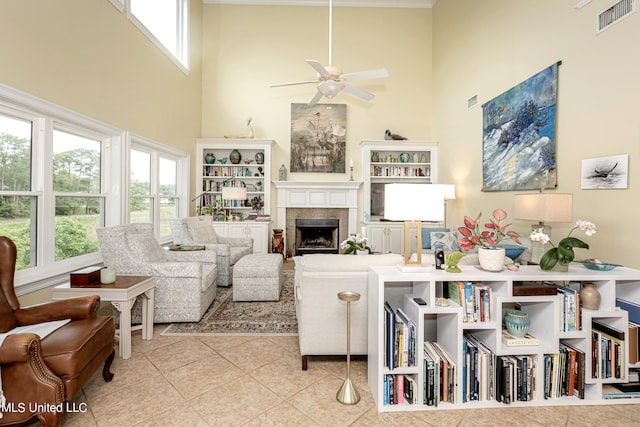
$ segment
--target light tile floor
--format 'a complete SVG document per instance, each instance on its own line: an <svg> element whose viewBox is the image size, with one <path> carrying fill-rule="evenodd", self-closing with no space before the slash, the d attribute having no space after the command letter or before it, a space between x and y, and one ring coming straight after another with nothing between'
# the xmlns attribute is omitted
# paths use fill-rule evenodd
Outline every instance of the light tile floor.
<svg viewBox="0 0 640 427"><path fill-rule="evenodd" d="M85 402L88 411L65 414L63 426L155 426L462 426L640 426L640 404L526 408L506 407L494 409L377 413L368 389L366 375L367 365L365 359L353 360L351 376L362 397L361 403L353 406L345 406L336 401L335 396L344 378L346 364L343 358L310 358L308 371L301 371L297 337L266 337L223 336L207 337L164 337L159 335L167 325L156 325L152 341L141 340L140 331L134 331L132 357L126 361L116 357L112 369L115 375L113 382L105 383L97 373L76 398L76 403Z"/></svg>

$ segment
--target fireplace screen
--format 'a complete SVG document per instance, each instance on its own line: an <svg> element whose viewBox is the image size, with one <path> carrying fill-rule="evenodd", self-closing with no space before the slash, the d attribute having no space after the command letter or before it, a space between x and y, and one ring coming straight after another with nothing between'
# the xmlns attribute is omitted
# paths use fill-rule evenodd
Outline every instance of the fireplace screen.
<svg viewBox="0 0 640 427"><path fill-rule="evenodd" d="M295 249L296 255L301 255L313 253L339 253L339 248L338 235L339 223L339 219L296 219L295 224L296 224Z"/></svg>

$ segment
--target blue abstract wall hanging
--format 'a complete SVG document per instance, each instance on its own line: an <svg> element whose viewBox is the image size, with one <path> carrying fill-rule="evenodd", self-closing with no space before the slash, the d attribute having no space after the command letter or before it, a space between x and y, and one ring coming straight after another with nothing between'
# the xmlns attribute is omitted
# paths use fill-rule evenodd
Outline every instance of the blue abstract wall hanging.
<svg viewBox="0 0 640 427"><path fill-rule="evenodd" d="M529 190L547 188L555 188L557 184L556 161L556 110L558 62L522 82L483 105L483 191Z"/></svg>

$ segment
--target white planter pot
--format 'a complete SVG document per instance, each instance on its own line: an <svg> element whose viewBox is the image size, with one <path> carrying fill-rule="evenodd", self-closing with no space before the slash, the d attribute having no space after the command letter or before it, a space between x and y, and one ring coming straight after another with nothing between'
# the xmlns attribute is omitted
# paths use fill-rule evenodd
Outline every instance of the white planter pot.
<svg viewBox="0 0 640 427"><path fill-rule="evenodd" d="M356 254L359 255L368 255L369 253L369 251L367 250L356 250Z"/></svg>
<svg viewBox="0 0 640 427"><path fill-rule="evenodd" d="M488 271L502 271L504 268L505 252L504 248L491 249L480 247L478 250L478 260L481 268Z"/></svg>

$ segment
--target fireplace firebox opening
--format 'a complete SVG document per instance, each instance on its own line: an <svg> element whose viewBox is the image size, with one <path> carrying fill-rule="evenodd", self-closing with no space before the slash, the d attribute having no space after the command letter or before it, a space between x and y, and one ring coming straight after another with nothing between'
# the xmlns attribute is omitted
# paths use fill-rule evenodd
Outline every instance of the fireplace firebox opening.
<svg viewBox="0 0 640 427"><path fill-rule="evenodd" d="M309 219L301 218L295 220L296 231L295 232L295 247L296 255L301 255L315 253L339 253L339 219Z"/></svg>

